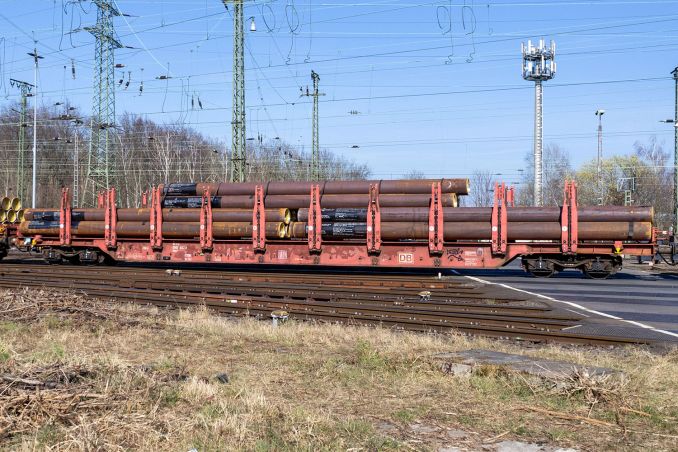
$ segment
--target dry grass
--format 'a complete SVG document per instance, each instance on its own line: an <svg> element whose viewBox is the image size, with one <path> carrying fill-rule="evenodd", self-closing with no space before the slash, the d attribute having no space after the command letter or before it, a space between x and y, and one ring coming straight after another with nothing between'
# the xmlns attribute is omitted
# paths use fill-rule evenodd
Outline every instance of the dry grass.
<svg viewBox="0 0 678 452"><path fill-rule="evenodd" d="M659 355L642 348L600 349L549 346L526 349L510 343L448 335L421 335L366 328L291 322L278 328L253 320L231 321L203 311L175 312L88 301L71 294L35 292L0 292L0 447L19 450L126 449L157 450L362 450L401 449L434 450L447 444L476 450L487 444L510 439L591 450L675 450L678 434L678 352ZM481 368L468 377L447 376L430 357L438 352L486 348L618 369L624 372L624 378L596 378L576 372L564 383L537 381L496 368ZM217 380L217 374L228 374L228 382Z"/></svg>

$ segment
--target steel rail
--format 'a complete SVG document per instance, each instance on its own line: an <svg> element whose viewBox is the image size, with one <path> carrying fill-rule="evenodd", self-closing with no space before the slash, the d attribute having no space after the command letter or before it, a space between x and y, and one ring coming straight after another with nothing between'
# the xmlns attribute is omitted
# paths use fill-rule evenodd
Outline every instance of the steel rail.
<svg viewBox="0 0 678 452"><path fill-rule="evenodd" d="M456 281L444 281L415 276L393 276L385 278L386 286L360 285L358 281L369 282L370 275L361 276L328 274L308 276L304 274L291 278L285 274L237 274L182 270L181 275L169 274L161 269L126 267L110 267L106 268L35 265L0 265L0 288L50 288L74 290L92 297L163 306L186 307L203 305L222 314L266 318L275 310L285 310L294 319L365 325L377 325L400 330L450 332L526 340L594 344L616 344L649 342L633 338L579 335L565 330L576 326L584 320L573 313L520 297L506 298L499 304L491 298L497 292L481 285L460 284ZM418 292L434 281L437 289L432 290L431 301L419 301Z"/></svg>
<svg viewBox="0 0 678 452"><path fill-rule="evenodd" d="M245 298L274 305L286 310L302 310L308 312L324 312L329 311L348 315L365 316L371 316L375 318L402 318L416 319L422 322L445 323L457 321L480 324L505 325L510 324L513 328L518 327L533 329L560 329L572 326L572 319L565 319L550 317L528 317L504 312L500 309L495 312L475 313L433 310L425 309L426 305L414 308L410 308L403 306L391 305L384 307L367 302L359 303L342 299L332 300L312 298L305 298L273 297L269 294L247 293L230 294L198 293L186 291L162 290L154 289L155 292L164 293L169 296L179 294L188 293L197 297L214 296L225 299L230 297ZM0 284L31 285L35 287L46 287L67 289L74 288L86 291L93 289L116 291L122 290L135 291L142 296L149 290L145 288L116 287L105 284L84 283L84 288L73 281L35 281L12 277L3 279Z"/></svg>

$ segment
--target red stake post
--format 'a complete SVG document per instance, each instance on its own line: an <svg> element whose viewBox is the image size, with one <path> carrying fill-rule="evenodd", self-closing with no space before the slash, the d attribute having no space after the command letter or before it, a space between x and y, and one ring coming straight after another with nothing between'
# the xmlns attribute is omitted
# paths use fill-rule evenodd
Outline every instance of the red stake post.
<svg viewBox="0 0 678 452"><path fill-rule="evenodd" d="M162 197L160 187L155 187L152 191L152 198L150 210L150 239L151 247L155 250L162 250L163 245L162 226Z"/></svg>
<svg viewBox="0 0 678 452"><path fill-rule="evenodd" d="M312 253L320 253L322 248L322 216L320 199L321 201L320 185L312 185L310 196L309 219L307 223L308 231L307 230L309 251Z"/></svg>
<svg viewBox="0 0 678 452"><path fill-rule="evenodd" d="M112 188L106 192L105 197L105 238L105 243L108 249L115 249L117 246L117 217L116 196L116 192L115 188Z"/></svg>
<svg viewBox="0 0 678 452"><path fill-rule="evenodd" d="M430 205L429 208L429 225L428 230L429 234L429 252L432 254L442 254L444 241L444 215L442 201L442 192L440 183L434 182L432 185Z"/></svg>
<svg viewBox="0 0 678 452"><path fill-rule="evenodd" d="M255 252L265 252L266 248L266 221L264 201L264 193L263 186L257 185L255 188L255 197L253 215L252 231L253 235L253 248Z"/></svg>
<svg viewBox="0 0 678 452"><path fill-rule="evenodd" d="M200 216L200 238L201 248L203 252L211 252L213 248L213 221L211 201L211 196L208 188L204 192L202 196Z"/></svg>
<svg viewBox="0 0 678 452"><path fill-rule="evenodd" d="M68 188L63 188L62 191L60 211L60 244L63 245L70 246L72 242L71 227L72 213L71 200Z"/></svg>
<svg viewBox="0 0 678 452"><path fill-rule="evenodd" d="M561 249L563 253L572 254L577 252L578 240L578 217L576 195L576 185L574 181L565 181L563 206L561 210Z"/></svg>
<svg viewBox="0 0 678 452"><path fill-rule="evenodd" d="M381 250L381 217L379 203L379 192L377 184L370 184L370 199L367 214L367 246L368 254L379 254Z"/></svg>
<svg viewBox="0 0 678 452"><path fill-rule="evenodd" d="M492 253L501 255L506 254L508 229L507 222L507 209L505 195L505 184L495 183L494 198L494 203L492 213L491 238Z"/></svg>

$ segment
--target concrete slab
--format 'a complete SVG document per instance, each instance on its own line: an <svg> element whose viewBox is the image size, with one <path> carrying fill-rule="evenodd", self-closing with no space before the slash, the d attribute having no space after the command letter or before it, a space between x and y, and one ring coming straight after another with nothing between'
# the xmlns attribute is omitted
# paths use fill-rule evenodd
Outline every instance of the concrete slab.
<svg viewBox="0 0 678 452"><path fill-rule="evenodd" d="M583 366L568 362L542 359L527 356L484 350L476 349L458 352L433 354L433 359L442 361L441 369L456 369L459 364L466 366L492 365L501 366L514 371L544 378L558 380L566 379L576 370L585 372L592 376L604 376L620 373L614 369L590 366Z"/></svg>
<svg viewBox="0 0 678 452"><path fill-rule="evenodd" d="M527 443L516 441L505 441L495 445L496 449L496 452L578 452L574 449L565 449L531 443Z"/></svg>

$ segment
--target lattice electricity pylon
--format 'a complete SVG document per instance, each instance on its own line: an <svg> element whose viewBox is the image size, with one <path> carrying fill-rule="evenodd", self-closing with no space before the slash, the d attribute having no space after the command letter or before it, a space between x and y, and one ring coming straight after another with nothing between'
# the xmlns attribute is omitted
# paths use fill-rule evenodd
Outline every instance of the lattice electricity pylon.
<svg viewBox="0 0 678 452"><path fill-rule="evenodd" d="M309 92L307 87L306 93L301 96L313 97L312 142L311 169L311 179L316 181L321 179L322 173L320 166L319 130L319 96L324 96L326 93L319 93L319 82L320 78L318 74L312 70L311 72L311 76L313 84L313 93Z"/></svg>
<svg viewBox="0 0 678 452"><path fill-rule="evenodd" d="M97 7L97 21L95 26L83 28L94 36L96 40L95 51L95 67L93 103L91 125L91 136L88 160L87 174L85 183L83 200L85 204L94 205L96 201L97 192L109 187L112 164L114 160L111 156L113 134L112 130L115 126L115 67L114 50L123 47L116 37L113 18L122 15L112 0L91 0Z"/></svg>
<svg viewBox="0 0 678 452"><path fill-rule="evenodd" d="M28 125L26 120L27 118L27 99L35 85L14 79L10 79L10 85L19 89L21 93L21 99L19 115L19 129L18 138L17 161L16 188L16 196L23 200L27 200L26 187L26 179L25 156L26 150L25 143L26 129Z"/></svg>
<svg viewBox="0 0 678 452"><path fill-rule="evenodd" d="M244 11L243 0L221 0L227 9L230 2L233 6L233 79L232 132L231 167L230 176L231 182L245 182L247 175L245 104L245 78L244 55Z"/></svg>

